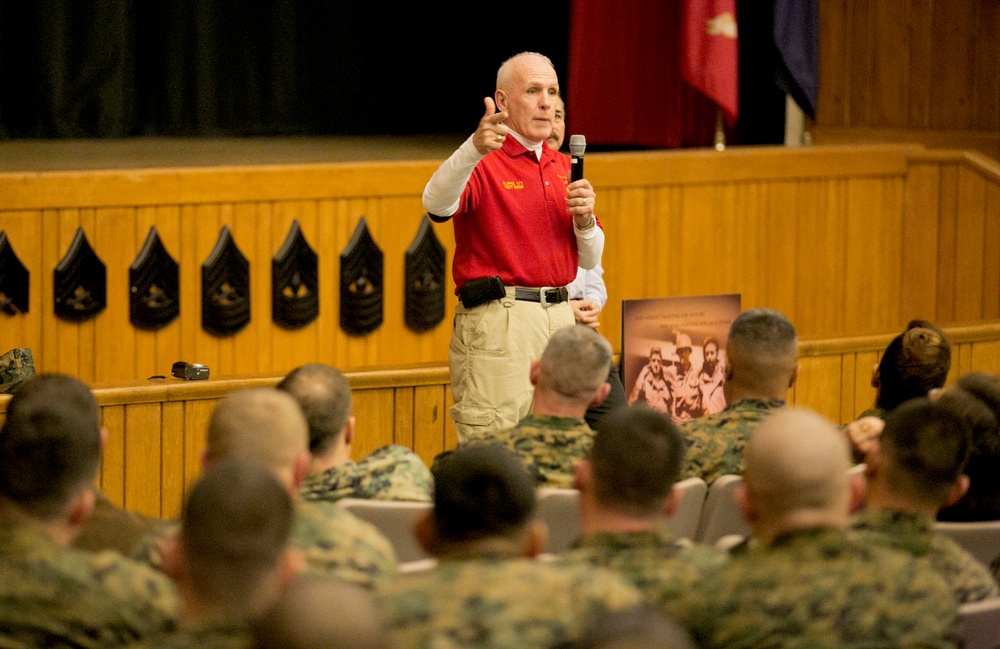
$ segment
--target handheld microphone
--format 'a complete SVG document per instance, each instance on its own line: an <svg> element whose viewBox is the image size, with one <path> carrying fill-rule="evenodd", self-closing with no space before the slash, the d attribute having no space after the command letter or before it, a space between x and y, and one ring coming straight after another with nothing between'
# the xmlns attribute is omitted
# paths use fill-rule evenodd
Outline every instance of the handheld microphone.
<svg viewBox="0 0 1000 649"><path fill-rule="evenodd" d="M586 146L586 140L584 135L579 134L575 134L570 137L569 144L571 156L571 183L583 178L583 158Z"/></svg>

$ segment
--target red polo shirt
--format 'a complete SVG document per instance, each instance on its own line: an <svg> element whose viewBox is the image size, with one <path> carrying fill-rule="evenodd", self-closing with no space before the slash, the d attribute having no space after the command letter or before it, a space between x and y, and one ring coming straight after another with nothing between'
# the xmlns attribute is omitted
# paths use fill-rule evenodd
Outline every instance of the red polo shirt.
<svg viewBox="0 0 1000 649"><path fill-rule="evenodd" d="M505 284L534 287L567 285L575 279L578 266L577 246L572 216L567 213L565 197L570 170L569 158L544 146L540 160L513 137L508 137L501 150L489 152L476 166L463 192L458 210L453 216L456 247L453 262L453 276L458 289L470 280L498 274Z"/></svg>

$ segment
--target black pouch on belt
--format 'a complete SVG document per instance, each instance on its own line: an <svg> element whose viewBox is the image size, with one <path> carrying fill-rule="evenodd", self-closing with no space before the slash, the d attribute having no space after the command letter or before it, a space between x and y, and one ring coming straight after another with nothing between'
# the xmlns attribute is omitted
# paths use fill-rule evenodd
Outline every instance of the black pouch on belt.
<svg viewBox="0 0 1000 649"><path fill-rule="evenodd" d="M506 296L506 290L500 276L492 276L469 281L459 289L458 294L463 306L467 308L472 308L496 299L502 298Z"/></svg>

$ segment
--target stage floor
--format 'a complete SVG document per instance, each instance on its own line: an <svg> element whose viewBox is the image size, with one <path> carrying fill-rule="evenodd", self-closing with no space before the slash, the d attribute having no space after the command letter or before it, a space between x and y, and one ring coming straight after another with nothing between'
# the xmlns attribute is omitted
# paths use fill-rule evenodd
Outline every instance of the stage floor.
<svg viewBox="0 0 1000 649"><path fill-rule="evenodd" d="M95 170L100 169L261 165L404 160L443 160L453 152L467 136L369 136L258 138L138 138L99 140L18 140L0 141L0 172Z"/></svg>

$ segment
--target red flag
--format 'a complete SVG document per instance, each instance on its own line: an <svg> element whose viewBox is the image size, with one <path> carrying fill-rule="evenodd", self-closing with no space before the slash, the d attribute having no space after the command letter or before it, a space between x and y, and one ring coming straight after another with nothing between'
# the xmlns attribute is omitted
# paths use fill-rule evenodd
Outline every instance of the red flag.
<svg viewBox="0 0 1000 649"><path fill-rule="evenodd" d="M736 0L686 0L683 25L681 66L683 75L686 81L720 106L728 124L734 125L738 111L738 53L736 13Z"/></svg>

